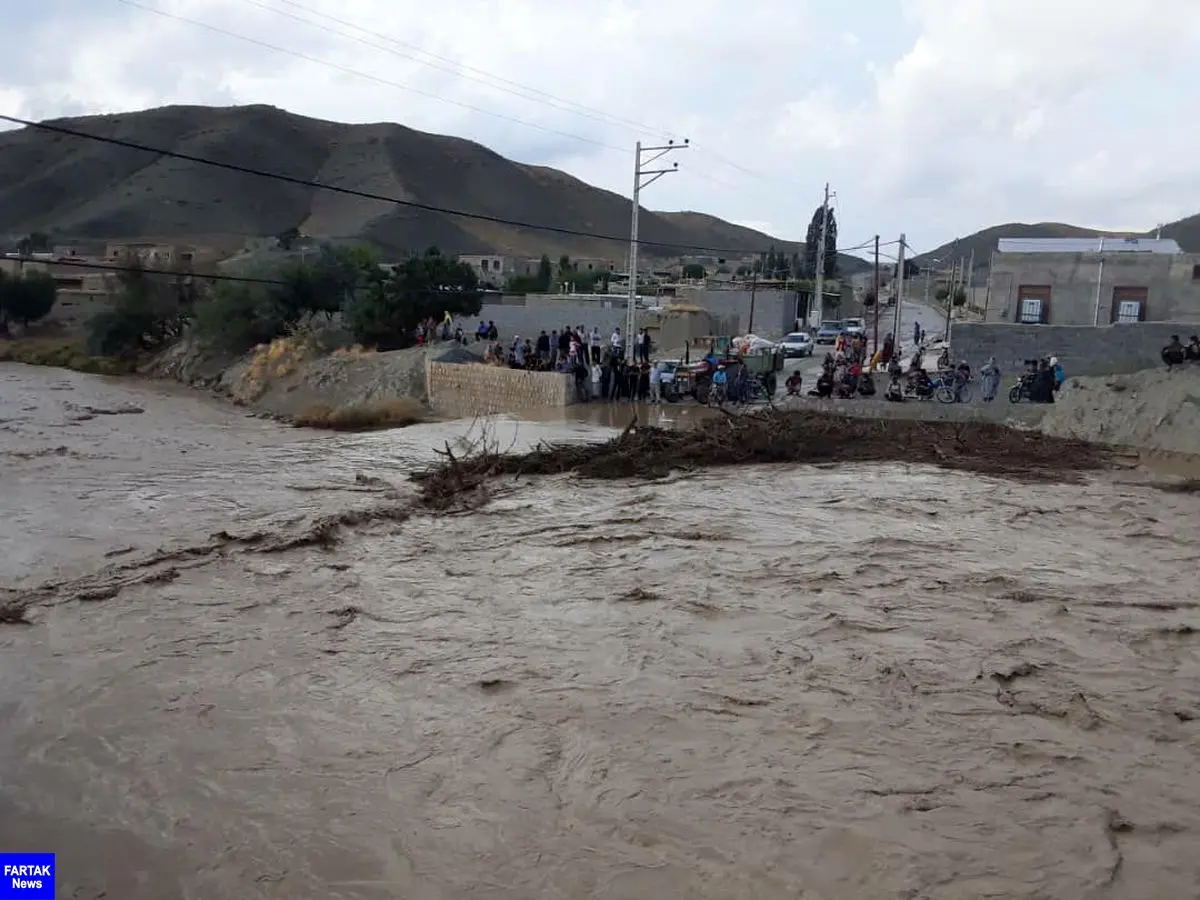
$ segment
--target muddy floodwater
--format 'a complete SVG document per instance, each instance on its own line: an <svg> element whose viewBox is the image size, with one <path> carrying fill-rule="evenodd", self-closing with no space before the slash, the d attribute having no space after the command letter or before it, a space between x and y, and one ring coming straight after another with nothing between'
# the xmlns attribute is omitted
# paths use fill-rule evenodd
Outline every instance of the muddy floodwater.
<svg viewBox="0 0 1200 900"><path fill-rule="evenodd" d="M1199 497L1153 490L1108 473L1080 486L1031 486L908 466L747 468L644 484L529 481L473 515L369 519L318 545L302 539L313 520L354 509L394 509L408 501L405 473L467 430L460 421L354 437L309 433L254 419L195 393L18 366L0 366L0 587L41 591L26 624L0 625L0 848L58 852L59 897L114 900L363 898L531 900L978 898L1196 898L1200 877ZM612 433L597 425L499 422L494 429L507 442L590 439Z"/></svg>

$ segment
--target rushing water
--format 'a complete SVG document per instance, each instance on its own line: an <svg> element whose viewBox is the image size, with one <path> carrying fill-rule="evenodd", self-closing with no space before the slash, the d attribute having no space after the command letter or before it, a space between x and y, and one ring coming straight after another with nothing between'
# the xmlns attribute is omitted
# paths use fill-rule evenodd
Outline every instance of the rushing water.
<svg viewBox="0 0 1200 900"><path fill-rule="evenodd" d="M318 436L247 417L192 393L19 367L0 367L1 586L44 589L27 625L1 626L0 847L57 851L61 898L400 898L407 900L633 898L931 898L1186 898L1200 885L1200 659L1197 654L1197 518L1200 501L1104 476L1084 486L1033 487L915 467L750 468L640 485L531 481L470 516L378 518L344 531L336 546L280 547L322 515L405 503L404 474L468 428L457 422L363 436ZM609 433L596 425L497 424L501 441L585 439Z"/></svg>

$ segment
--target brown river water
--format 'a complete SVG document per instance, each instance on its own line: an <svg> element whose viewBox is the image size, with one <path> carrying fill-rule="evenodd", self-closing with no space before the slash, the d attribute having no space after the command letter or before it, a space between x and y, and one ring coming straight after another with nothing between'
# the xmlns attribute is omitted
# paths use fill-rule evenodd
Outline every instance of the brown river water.
<svg viewBox="0 0 1200 900"><path fill-rule="evenodd" d="M61 897L115 900L364 898L529 900L975 898L1180 900L1200 896L1200 596L1197 586L1199 496L1161 492L1109 474L1079 486L1029 486L912 466L749 468L641 484L530 481L471 515L375 519L343 532L336 546L283 547L321 516L406 502L405 473L469 429L462 421L352 437L304 432L257 419L192 392L16 366L0 366L0 587L42 590L27 625L0 625L0 850L57 851ZM493 426L505 442L594 439L612 433L596 423L502 422Z"/></svg>

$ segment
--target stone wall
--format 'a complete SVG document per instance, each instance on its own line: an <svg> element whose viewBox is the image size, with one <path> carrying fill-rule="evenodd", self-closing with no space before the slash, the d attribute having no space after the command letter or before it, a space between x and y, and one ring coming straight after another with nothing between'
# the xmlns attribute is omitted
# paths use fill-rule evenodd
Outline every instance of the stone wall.
<svg viewBox="0 0 1200 900"><path fill-rule="evenodd" d="M1200 325L1181 323L1153 323L1121 324L1098 327L955 322L952 332L952 354L957 359L964 359L976 369L993 355L1006 375L1023 370L1023 360L1055 355L1063 365L1068 376L1125 374L1162 365L1160 353L1172 334L1178 334L1185 343L1190 335L1200 330Z"/></svg>
<svg viewBox="0 0 1200 900"><path fill-rule="evenodd" d="M426 368L426 386L430 407L441 413L459 416L485 415L543 408L562 408L574 402L574 383L570 376L557 373L531 372L482 364L429 362Z"/></svg>

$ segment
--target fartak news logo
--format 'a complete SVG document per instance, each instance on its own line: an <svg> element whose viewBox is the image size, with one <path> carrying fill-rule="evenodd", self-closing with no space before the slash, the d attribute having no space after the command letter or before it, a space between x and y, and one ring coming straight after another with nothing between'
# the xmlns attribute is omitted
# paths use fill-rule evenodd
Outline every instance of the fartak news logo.
<svg viewBox="0 0 1200 900"><path fill-rule="evenodd" d="M0 900L55 900L55 853L0 853Z"/></svg>

